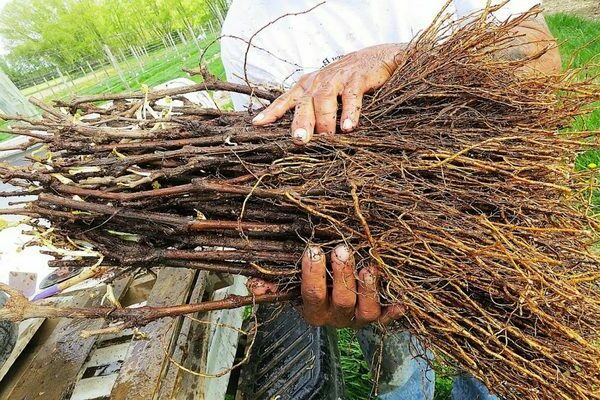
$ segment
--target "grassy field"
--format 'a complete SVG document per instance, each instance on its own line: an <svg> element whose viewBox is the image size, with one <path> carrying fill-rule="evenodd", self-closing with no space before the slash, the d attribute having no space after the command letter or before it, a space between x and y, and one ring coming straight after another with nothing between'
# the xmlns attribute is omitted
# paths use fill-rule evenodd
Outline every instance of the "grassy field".
<svg viewBox="0 0 600 400"><path fill-rule="evenodd" d="M125 63L121 63L125 78L132 90L139 90L143 84L152 87L172 79L190 76L186 73L181 68L193 68L199 65L200 50L190 42L186 45L179 45L176 50L171 48L163 49L149 55L148 59L144 63L144 67L142 71L134 58L130 59ZM117 74L109 78L90 83L86 82L83 86L74 89L78 95L91 95L109 92L113 93L127 91L126 87ZM208 70L219 78L224 78L224 72L222 64L218 56L219 50L218 42L207 49L203 59L208 63ZM64 90L44 99L47 101L56 98L68 98L71 90ZM214 38L208 38L200 44L203 48L212 42ZM200 76L194 76L189 78L197 82L201 81Z"/></svg>

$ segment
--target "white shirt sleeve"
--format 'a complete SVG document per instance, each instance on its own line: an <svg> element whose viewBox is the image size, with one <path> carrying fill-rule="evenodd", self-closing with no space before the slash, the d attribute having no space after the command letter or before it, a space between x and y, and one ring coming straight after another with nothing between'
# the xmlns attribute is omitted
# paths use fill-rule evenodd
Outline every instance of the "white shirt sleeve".
<svg viewBox="0 0 600 400"><path fill-rule="evenodd" d="M500 21L505 21L510 19L529 10L533 7L542 3L541 0L511 0L492 15ZM458 17L462 17L483 9L487 5L487 0L455 0L456 13ZM490 4L495 5L500 4L503 0L492 0Z"/></svg>
<svg viewBox="0 0 600 400"><path fill-rule="evenodd" d="M234 0L223 25L221 44L221 54L228 81L245 84L245 74L251 83L288 87L294 84L301 75L315 71L348 53L370 46L386 43L406 43L427 28L446 2L446 0L425 0L418 4L413 0L328 0L319 6L321 0ZM493 15L497 20L504 21L522 13L539 4L541 0L512 0ZM487 0L455 0L448 7L448 12L454 12L456 17L460 18L481 10L488 4ZM237 110L248 106L248 96L233 94L232 99ZM244 63L250 37L253 43L248 52L246 69ZM504 0L491 0L493 4L499 4ZM295 15L308 10L313 11Z"/></svg>

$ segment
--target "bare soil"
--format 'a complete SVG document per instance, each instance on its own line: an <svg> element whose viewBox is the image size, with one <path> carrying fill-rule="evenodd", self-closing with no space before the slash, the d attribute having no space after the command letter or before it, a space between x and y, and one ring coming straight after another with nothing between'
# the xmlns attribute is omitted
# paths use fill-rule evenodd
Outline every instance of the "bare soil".
<svg viewBox="0 0 600 400"><path fill-rule="evenodd" d="M562 12L576 14L580 16L592 19L600 20L600 0L544 0L543 4L547 14Z"/></svg>

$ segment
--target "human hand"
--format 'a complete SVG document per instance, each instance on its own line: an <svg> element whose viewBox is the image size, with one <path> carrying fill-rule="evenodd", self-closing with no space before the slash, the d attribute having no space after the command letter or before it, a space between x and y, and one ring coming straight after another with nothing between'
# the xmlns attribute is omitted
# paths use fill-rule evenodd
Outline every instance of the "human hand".
<svg viewBox="0 0 600 400"><path fill-rule="evenodd" d="M302 277L301 281L302 311L303 318L311 325L318 326L330 325L338 328L349 327L358 328L372 322L377 322L386 325L404 315L404 307L400 305L382 307L379 302L377 288L378 274L376 266L369 266L362 269L358 274L358 280L355 276L355 260L348 248L344 244L335 248L330 257L330 264L333 280L331 292L327 287L327 266L325 254L319 246L311 246L306 249L302 259ZM248 286L255 295L278 292L276 284L257 279L250 279Z"/></svg>
<svg viewBox="0 0 600 400"><path fill-rule="evenodd" d="M344 132L352 131L358 124L364 94L381 87L391 76L397 67L405 46L400 44L384 44L367 48L351 53L319 70L302 76L298 82L253 119L253 124L260 126L275 122L294 106L295 112L291 127L293 142L300 145L309 143L314 133L335 133L338 107L338 97L341 97L342 107L340 122L340 129Z"/></svg>

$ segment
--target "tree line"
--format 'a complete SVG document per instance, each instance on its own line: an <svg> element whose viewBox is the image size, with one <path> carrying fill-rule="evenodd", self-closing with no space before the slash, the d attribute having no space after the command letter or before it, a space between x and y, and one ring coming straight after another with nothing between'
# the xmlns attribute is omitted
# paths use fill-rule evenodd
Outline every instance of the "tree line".
<svg viewBox="0 0 600 400"><path fill-rule="evenodd" d="M105 59L103 46L107 45L113 49L126 51L131 46L142 46L175 31L179 31L188 36L199 33L198 27L205 25L210 19L221 20L226 11L228 0L12 0L3 9L0 16L0 33L4 46L8 46L8 54L4 55L0 61L0 67L13 79L17 80L29 74L58 68L68 68L79 63L84 59Z"/></svg>

